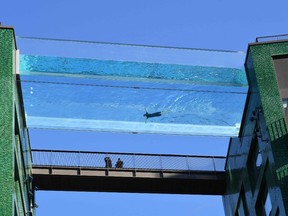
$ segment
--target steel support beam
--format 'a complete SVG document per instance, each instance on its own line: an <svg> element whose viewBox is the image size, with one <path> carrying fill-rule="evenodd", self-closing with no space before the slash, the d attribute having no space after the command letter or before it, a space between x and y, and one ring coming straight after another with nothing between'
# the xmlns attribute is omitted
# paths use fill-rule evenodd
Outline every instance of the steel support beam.
<svg viewBox="0 0 288 216"><path fill-rule="evenodd" d="M149 193L174 194L192 194L215 195L223 195L225 191L225 171L174 171L152 170L119 169L95 168L64 167L38 166L33 166L33 184L40 190L69 191L109 192Z"/></svg>

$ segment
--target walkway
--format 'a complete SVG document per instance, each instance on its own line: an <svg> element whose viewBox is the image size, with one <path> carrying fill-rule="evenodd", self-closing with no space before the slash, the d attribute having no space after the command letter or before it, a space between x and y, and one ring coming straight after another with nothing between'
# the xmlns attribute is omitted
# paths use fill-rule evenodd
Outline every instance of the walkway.
<svg viewBox="0 0 288 216"><path fill-rule="evenodd" d="M32 150L33 162L33 181L35 186L40 190L73 191L124 192L147 193L178 194L199 194L220 195L224 194L225 186L225 170L224 172L225 157L197 156L186 156L180 155L117 153L105 152L70 151L48 150ZM123 162L123 166L117 168L116 165L118 158Z"/></svg>

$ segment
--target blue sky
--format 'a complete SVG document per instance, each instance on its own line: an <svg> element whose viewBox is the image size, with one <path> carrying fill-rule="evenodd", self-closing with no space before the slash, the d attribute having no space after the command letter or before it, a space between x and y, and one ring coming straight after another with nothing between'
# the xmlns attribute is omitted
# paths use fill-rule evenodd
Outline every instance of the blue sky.
<svg viewBox="0 0 288 216"><path fill-rule="evenodd" d="M123 0L107 0L103 1L95 0L70 1L62 0L38 1L34 0L20 1L2 1L1 6L0 22L4 25L14 26L17 35L24 36L71 39L140 44L199 48L233 50L246 51L248 42L254 42L257 36L271 35L288 33L287 28L288 15L287 10L288 0L281 0L273 2L264 0L260 1L203 0L199 1L185 0L170 1L150 0L143 1ZM38 208L37 212L39 216L62 215L96 215L100 214L113 215L224 215L221 197L160 195L96 193L68 193L37 192L37 198ZM31 140L33 148L47 148L70 149L100 151L116 151L187 154L225 155L227 150L227 139L221 138L166 136L162 137L151 135L146 136L140 135L127 136L120 134L109 135L105 134L47 131L31 130Z"/></svg>

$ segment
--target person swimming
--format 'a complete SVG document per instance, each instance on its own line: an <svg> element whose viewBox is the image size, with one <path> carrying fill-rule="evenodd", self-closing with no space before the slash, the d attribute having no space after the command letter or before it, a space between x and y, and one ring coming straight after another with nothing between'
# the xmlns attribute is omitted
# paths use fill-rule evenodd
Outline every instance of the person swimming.
<svg viewBox="0 0 288 216"><path fill-rule="evenodd" d="M148 113L146 110L146 113L142 116L147 118L146 119L146 120L150 118L156 117L160 117L162 114L162 112Z"/></svg>

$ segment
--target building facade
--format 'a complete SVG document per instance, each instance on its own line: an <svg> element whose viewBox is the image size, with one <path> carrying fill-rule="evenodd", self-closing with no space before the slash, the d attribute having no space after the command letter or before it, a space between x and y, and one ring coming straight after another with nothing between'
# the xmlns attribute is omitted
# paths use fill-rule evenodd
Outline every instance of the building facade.
<svg viewBox="0 0 288 216"><path fill-rule="evenodd" d="M249 45L245 65L246 72L249 84L249 88L239 136L230 140L226 164L227 182L227 188L226 193L223 197L223 201L226 215L286 215L288 212L288 141L286 121L285 117L287 108L288 72L288 42L284 40L277 41L259 42Z"/></svg>
<svg viewBox="0 0 288 216"><path fill-rule="evenodd" d="M249 88L239 136L230 140L226 164L227 187L223 199L225 214L238 216L247 215L288 215L288 138L286 125L288 114L287 108L288 98L288 41L278 41L258 42L249 45L245 65ZM18 52L13 28L0 26L0 116L0 216L13 215L21 216L34 215L35 203L34 189L32 185L32 161L28 130L26 125L21 86L19 81Z"/></svg>
<svg viewBox="0 0 288 216"><path fill-rule="evenodd" d="M25 116L22 98L21 86L20 86L18 69L18 55L14 32L14 28L0 26L0 111L0 165L0 215L3 216L33 216L34 206L34 193L32 187L32 181L31 162L32 160L29 141L29 136L25 121Z"/></svg>

